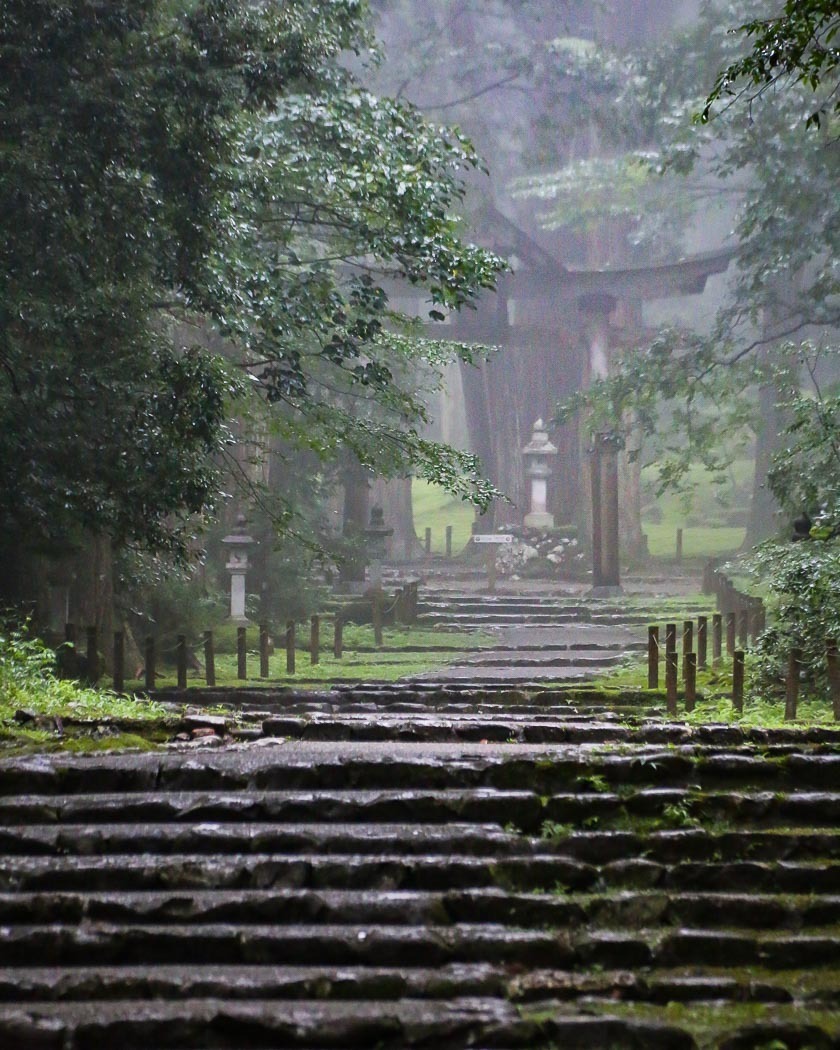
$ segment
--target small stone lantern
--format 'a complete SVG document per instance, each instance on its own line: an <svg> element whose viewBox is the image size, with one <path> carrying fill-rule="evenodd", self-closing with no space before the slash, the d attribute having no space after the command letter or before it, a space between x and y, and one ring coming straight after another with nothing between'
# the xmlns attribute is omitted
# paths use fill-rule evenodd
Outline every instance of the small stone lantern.
<svg viewBox="0 0 840 1050"><path fill-rule="evenodd" d="M371 587L379 591L382 586L382 563L387 553L387 540L393 534L394 529L386 526L384 522L384 511L379 505L371 507L369 523L364 532L367 542L367 552L369 559L369 574Z"/></svg>
<svg viewBox="0 0 840 1050"><path fill-rule="evenodd" d="M249 567L248 549L254 542L253 538L247 534L247 524L245 516L240 513L237 517L234 531L221 540L229 549L226 567L231 576L230 603L230 620L237 625L244 625L248 623L245 613L245 577Z"/></svg>
<svg viewBox="0 0 840 1050"><path fill-rule="evenodd" d="M530 512L523 518L523 525L530 528L549 529L554 527L554 517L548 510L548 479L552 473L549 463L551 457L558 455L558 449L550 442L547 430L542 419L538 419L534 425L530 443L522 450L526 461L526 472L530 485Z"/></svg>

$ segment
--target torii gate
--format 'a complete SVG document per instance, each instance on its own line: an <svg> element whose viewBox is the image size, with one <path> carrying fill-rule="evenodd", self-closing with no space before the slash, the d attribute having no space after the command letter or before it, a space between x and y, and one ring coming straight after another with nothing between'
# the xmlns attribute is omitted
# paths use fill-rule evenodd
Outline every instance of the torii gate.
<svg viewBox="0 0 840 1050"><path fill-rule="evenodd" d="M521 450L535 418L551 416L556 402L585 387L597 376L606 374L614 347L640 341L646 334L642 319L643 303L704 292L709 276L726 271L735 251L728 249L705 253L675 263L640 268L576 271L565 268L523 232L501 216L506 236L492 247L514 260L514 272L500 279L496 295L486 296L475 313L464 312L451 323L446 336L467 342L485 342L518 351L499 355L477 366L462 365L465 406L471 442L488 474L516 505L525 506ZM608 436L599 435L592 448L591 475L586 478L578 427L564 426L553 439L559 448L553 503L558 521L569 521L572 513L592 524L593 586L603 593L619 588L619 507L618 446ZM516 508L500 507L497 513L505 524L517 522ZM591 512L579 513L591 500Z"/></svg>

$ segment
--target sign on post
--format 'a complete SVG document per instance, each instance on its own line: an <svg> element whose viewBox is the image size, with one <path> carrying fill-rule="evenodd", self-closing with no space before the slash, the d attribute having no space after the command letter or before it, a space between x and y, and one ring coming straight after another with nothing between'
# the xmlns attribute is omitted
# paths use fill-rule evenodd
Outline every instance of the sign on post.
<svg viewBox="0 0 840 1050"><path fill-rule="evenodd" d="M515 541L513 534L476 534L472 536L474 543L487 545L486 550L487 591L493 594L496 584L496 555L498 546L511 544Z"/></svg>

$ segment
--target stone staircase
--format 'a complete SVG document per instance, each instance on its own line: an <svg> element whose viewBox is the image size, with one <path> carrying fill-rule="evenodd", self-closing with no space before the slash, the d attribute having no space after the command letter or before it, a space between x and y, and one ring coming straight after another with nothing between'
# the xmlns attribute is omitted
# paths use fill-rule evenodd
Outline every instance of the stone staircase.
<svg viewBox="0 0 840 1050"><path fill-rule="evenodd" d="M0 1049L6 1050L182 1050L186 1048L560 1048L774 1050L840 1047L840 731L686 726L662 722L628 698L615 709L594 690L481 691L452 687L348 689L330 694L244 694L239 698L253 717L263 704L263 736L258 742L182 753L17 758L0 760Z"/></svg>
<svg viewBox="0 0 840 1050"><path fill-rule="evenodd" d="M531 685L560 681L589 681L620 665L630 656L638 657L646 646L644 626L661 616L661 603L638 597L628 603L593 599L558 590L555 594L513 593L490 595L440 587L433 591L422 592L418 610L418 626L440 630L484 631L493 637L493 645L443 669L414 677L413 681L465 681L489 686L525 682ZM680 618L710 611L708 599L686 598L680 602Z"/></svg>
<svg viewBox="0 0 840 1050"><path fill-rule="evenodd" d="M439 587L434 590L422 591L418 607L418 626L463 630L502 629L510 627L527 628L565 627L570 624L631 627L645 625L660 615L661 604L637 598L632 604L582 597L573 593L560 591L554 594L534 594L522 593L484 594L476 591L452 590ZM707 611L709 601L685 598L680 607L690 615L695 606L701 613Z"/></svg>

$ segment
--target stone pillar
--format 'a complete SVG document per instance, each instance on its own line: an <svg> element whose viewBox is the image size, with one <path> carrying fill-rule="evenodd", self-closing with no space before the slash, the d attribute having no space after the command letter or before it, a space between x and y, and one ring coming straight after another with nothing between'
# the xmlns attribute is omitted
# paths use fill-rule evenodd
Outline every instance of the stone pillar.
<svg viewBox="0 0 840 1050"><path fill-rule="evenodd" d="M612 433L599 433L594 435L591 453L592 482L593 556L593 594L606 596L621 593L619 555L618 451L623 447L623 438Z"/></svg>

